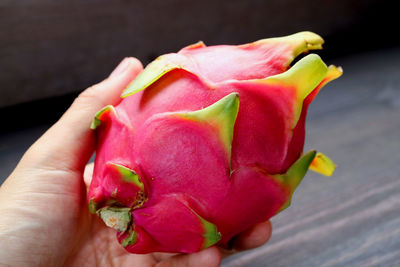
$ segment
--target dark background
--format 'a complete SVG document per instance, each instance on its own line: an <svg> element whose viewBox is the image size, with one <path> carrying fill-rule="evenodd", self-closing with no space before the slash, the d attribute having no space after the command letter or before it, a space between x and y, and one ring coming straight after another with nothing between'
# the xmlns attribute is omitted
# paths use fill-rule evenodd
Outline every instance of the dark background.
<svg viewBox="0 0 400 267"><path fill-rule="evenodd" d="M0 0L0 111L2 115L1 132L53 122L61 115L81 90L105 78L119 62L125 56L135 56L145 64L161 54L176 51L186 45L202 39L207 45L220 44L236 44L245 43L264 38L286 35L305 30L315 31L327 41L323 52L318 52L326 61L341 56L398 46L397 33L397 12L393 1L362 0L305 0L301 1L291 0L238 0L224 1L206 0L202 1L168 0L133 1L121 0L54 1L46 0L25 0L11 1Z"/></svg>

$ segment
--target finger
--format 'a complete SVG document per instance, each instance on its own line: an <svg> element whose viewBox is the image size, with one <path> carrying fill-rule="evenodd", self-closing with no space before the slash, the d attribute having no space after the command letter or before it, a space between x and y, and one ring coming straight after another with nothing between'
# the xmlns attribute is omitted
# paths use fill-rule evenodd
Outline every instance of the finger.
<svg viewBox="0 0 400 267"><path fill-rule="evenodd" d="M233 248L236 250L246 250L258 247L263 245L270 239L272 232L272 226L269 220L266 222L260 223L255 225L249 229L242 233L238 235L235 239L233 243Z"/></svg>
<svg viewBox="0 0 400 267"><path fill-rule="evenodd" d="M158 263L156 266L159 267L202 267L206 266L208 267L219 266L222 258L219 250L215 247L211 247L196 253L188 254L184 254L173 256L168 259Z"/></svg>
<svg viewBox="0 0 400 267"><path fill-rule="evenodd" d="M84 176L84 182L87 188L89 187L92 179L94 167L94 163L93 162L88 164L87 164L85 168L83 178Z"/></svg>
<svg viewBox="0 0 400 267"><path fill-rule="evenodd" d="M94 149L94 134L89 128L91 122L96 112L106 105L114 105L119 103L121 91L133 80L142 69L141 63L136 58L126 58L120 64L112 73L108 78L100 83L89 88L79 95L72 105L57 123L46 132L31 148L27 153L29 155L24 157L25 161L34 160L35 163L41 163L52 168L61 169L78 170L82 172Z"/></svg>
<svg viewBox="0 0 400 267"><path fill-rule="evenodd" d="M152 253L152 255L157 262L159 262L167 259L173 256L178 255L180 254L178 253L170 253L158 252L154 252L156 253Z"/></svg>

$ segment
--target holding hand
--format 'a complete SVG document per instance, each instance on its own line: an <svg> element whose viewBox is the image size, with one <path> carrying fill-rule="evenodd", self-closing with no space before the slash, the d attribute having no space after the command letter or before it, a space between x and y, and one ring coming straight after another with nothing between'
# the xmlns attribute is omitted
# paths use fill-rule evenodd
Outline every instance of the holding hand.
<svg viewBox="0 0 400 267"><path fill-rule="evenodd" d="M142 69L141 63L136 58L125 58L106 80L85 90L75 101L58 122L54 125L27 151L14 171L0 188L0 265L21 266L59 266L63 264L80 266L107 265L152 266L156 264L163 266L218 266L222 258L229 253L214 246L197 253L182 255L174 255L163 253L140 255L128 254L115 239L115 231L106 227L97 217L89 214L86 196L86 188L90 182L91 174L90 166L86 171L85 179L83 179L85 167L95 148L95 137L89 126L95 113L103 107L110 104L115 105L120 101L120 93ZM244 250L262 245L270 238L271 226L269 221L255 226L234 239L233 245L235 250Z"/></svg>

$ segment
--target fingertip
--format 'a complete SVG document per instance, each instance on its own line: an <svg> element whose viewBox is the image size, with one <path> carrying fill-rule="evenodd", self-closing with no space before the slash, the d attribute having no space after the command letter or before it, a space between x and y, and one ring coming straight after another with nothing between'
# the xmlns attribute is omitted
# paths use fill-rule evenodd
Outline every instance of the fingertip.
<svg viewBox="0 0 400 267"><path fill-rule="evenodd" d="M83 178L84 176L84 182L87 188L89 187L92 179L94 168L94 163L90 163L86 165L85 168Z"/></svg>
<svg viewBox="0 0 400 267"><path fill-rule="evenodd" d="M142 63L137 59L133 57L126 57L119 63L117 67L113 70L109 76L111 79L119 76L123 74L129 70L132 72L133 76L136 76L143 68Z"/></svg>
<svg viewBox="0 0 400 267"><path fill-rule="evenodd" d="M180 267L188 266L193 267L203 267L205 266L210 267L216 267L220 265L222 258L221 254L218 248L214 247L211 247L204 250L195 253L187 254L183 254L174 256L166 260L162 261L157 264L158 267L165 267L169 266Z"/></svg>
<svg viewBox="0 0 400 267"><path fill-rule="evenodd" d="M213 246L201 251L191 255L195 256L193 257L191 263L193 263L189 266L219 266L222 259L222 256L218 248L217 248Z"/></svg>
<svg viewBox="0 0 400 267"><path fill-rule="evenodd" d="M215 266L219 266L222 259L221 253L220 253L219 249L213 246L198 252L192 254L184 255L188 257L188 262L182 265L182 266L201 267L208 266L212 267Z"/></svg>
<svg viewBox="0 0 400 267"><path fill-rule="evenodd" d="M143 70L143 66L140 60L134 57L129 57L127 58L130 62L131 65L132 63L133 68L137 69L139 71Z"/></svg>
<svg viewBox="0 0 400 267"><path fill-rule="evenodd" d="M255 248L263 245L268 242L272 234L272 225L270 221L266 221L255 225L249 229L242 233L237 236L235 241L234 242L234 249L239 250L245 250Z"/></svg>

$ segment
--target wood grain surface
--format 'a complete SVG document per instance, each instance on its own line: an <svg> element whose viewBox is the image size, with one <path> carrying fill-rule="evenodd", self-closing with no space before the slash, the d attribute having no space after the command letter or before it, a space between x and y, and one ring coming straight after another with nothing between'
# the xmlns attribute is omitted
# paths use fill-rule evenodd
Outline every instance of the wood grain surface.
<svg viewBox="0 0 400 267"><path fill-rule="evenodd" d="M391 50L386 52L334 60L344 68L344 76L324 88L311 106L308 120L306 144L308 148L314 148L328 155L339 165L333 177L328 178L309 172L295 193L291 207L272 219L273 234L269 243L260 248L239 254L227 259L223 263L224 267L245 266L299 266L303 267L316 266L326 267L341 266L400 266L400 50Z"/></svg>
<svg viewBox="0 0 400 267"><path fill-rule="evenodd" d="M338 167L333 177L327 178L311 172L307 175L295 193L291 207L272 219L273 227L273 236L269 243L260 248L238 254L224 260L222 265L227 267L244 266L298 266L302 267L319 266L327 267L340 266L400 266L400 49L370 54L364 54L340 59L330 62L344 67L344 75L324 88L311 106L308 119L306 149L315 148L327 154L337 163ZM0 135L0 176L4 179L15 166L23 152L44 130L47 126Z"/></svg>

